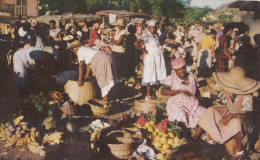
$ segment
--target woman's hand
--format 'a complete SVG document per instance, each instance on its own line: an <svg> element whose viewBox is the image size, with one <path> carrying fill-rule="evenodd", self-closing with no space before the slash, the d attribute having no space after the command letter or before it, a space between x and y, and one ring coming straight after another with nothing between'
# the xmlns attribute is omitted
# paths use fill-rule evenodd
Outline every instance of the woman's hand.
<svg viewBox="0 0 260 160"><path fill-rule="evenodd" d="M180 94L181 93L187 96L192 96L192 94L190 92L182 90L180 90Z"/></svg>
<svg viewBox="0 0 260 160"><path fill-rule="evenodd" d="M77 82L79 87L83 86L84 83L83 80L78 80Z"/></svg>
<svg viewBox="0 0 260 160"><path fill-rule="evenodd" d="M222 124L226 126L231 119L233 118L232 114L229 114L223 119Z"/></svg>

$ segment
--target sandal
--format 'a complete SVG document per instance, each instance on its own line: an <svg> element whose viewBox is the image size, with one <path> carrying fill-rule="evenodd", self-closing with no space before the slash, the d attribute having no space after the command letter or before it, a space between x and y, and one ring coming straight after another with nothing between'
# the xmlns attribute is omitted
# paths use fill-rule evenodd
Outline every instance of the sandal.
<svg viewBox="0 0 260 160"><path fill-rule="evenodd" d="M213 140L211 140L207 142L208 144L213 145L217 143Z"/></svg>
<svg viewBox="0 0 260 160"><path fill-rule="evenodd" d="M145 96L145 100L148 101L148 102L153 100L151 96Z"/></svg>

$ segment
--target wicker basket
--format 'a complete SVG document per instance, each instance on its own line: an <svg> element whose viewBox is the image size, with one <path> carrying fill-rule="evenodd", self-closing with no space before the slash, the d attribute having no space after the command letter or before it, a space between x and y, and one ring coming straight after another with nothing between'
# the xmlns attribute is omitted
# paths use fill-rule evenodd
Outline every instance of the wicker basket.
<svg viewBox="0 0 260 160"><path fill-rule="evenodd" d="M116 130L107 134L107 138L110 139L111 139L108 143L109 144L107 144L111 151L112 155L116 157L116 158L123 159L128 158L132 155L134 151L133 146L133 141L130 134L127 132L120 130ZM111 144L113 140L114 143L115 141L119 142L119 144ZM119 136L121 136L123 135L123 137L118 137L117 138L118 134L123 134ZM114 138L112 139L110 138Z"/></svg>
<svg viewBox="0 0 260 160"><path fill-rule="evenodd" d="M137 116L141 116L139 115L146 113L144 114L149 114L155 116L156 114L156 110L155 105L156 107L157 102L150 102L143 100L137 100L136 99L134 108Z"/></svg>
<svg viewBox="0 0 260 160"><path fill-rule="evenodd" d="M95 116L99 116L102 117L106 116L110 109L110 107L104 108L103 106L107 104L108 102L102 100L96 99L92 99L94 100L89 100L88 103L88 105L90 105L92 111Z"/></svg>

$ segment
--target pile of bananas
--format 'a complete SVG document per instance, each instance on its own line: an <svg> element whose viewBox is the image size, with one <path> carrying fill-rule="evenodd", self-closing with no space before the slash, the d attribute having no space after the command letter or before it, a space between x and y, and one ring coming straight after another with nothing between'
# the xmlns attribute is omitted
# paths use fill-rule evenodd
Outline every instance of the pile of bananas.
<svg viewBox="0 0 260 160"><path fill-rule="evenodd" d="M53 133L46 134L43 139L43 144L48 144L52 145L59 144L62 142L62 137L63 133L61 132L57 132L57 131Z"/></svg>
<svg viewBox="0 0 260 160"><path fill-rule="evenodd" d="M24 116L20 116L16 118L15 118L12 123L10 122L5 125L3 124L1 124L0 131L1 138L6 140L6 142L7 142L5 146L7 147L15 145L15 146L19 147L26 146L28 142L30 142L36 145L40 145L37 143L40 142L40 132L35 129L37 128L33 127L29 128L27 122L22 122L22 121L24 118Z"/></svg>

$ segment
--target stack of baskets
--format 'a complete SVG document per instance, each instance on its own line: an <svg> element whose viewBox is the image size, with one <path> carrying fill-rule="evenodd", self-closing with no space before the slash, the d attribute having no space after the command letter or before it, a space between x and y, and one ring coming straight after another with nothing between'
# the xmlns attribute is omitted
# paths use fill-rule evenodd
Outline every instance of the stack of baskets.
<svg viewBox="0 0 260 160"><path fill-rule="evenodd" d="M116 158L123 159L128 158L132 155L134 151L133 146L133 140L130 133L127 132L123 130L116 130L107 134L107 146L110 148L112 155L116 157Z"/></svg>
<svg viewBox="0 0 260 160"><path fill-rule="evenodd" d="M94 100L89 100L87 104L90 105L92 111L95 116L103 117L107 115L111 107L111 104L105 101L97 99L92 99Z"/></svg>

